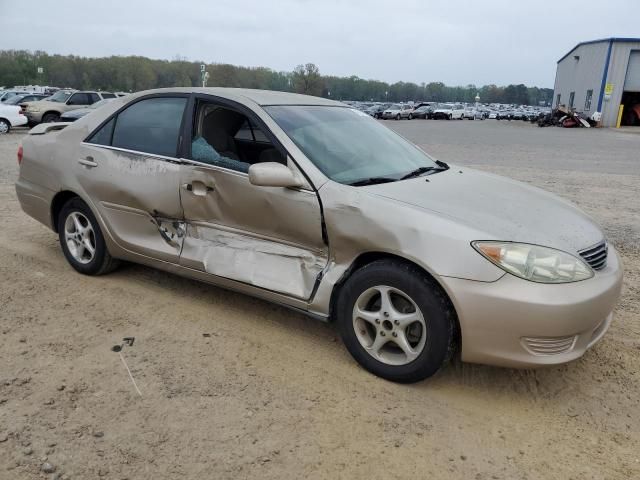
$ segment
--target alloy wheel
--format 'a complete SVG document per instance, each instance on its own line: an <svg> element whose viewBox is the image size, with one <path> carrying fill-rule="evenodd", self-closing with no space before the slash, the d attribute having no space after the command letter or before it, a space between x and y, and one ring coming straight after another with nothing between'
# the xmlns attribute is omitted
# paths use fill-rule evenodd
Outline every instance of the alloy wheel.
<svg viewBox="0 0 640 480"><path fill-rule="evenodd" d="M405 293L398 289L387 286L376 286L367 289L358 297L353 309L353 327L357 338L360 344L368 354L384 364L397 366L409 364L418 357L424 349L427 337L425 320L420 310L414 301Z"/></svg>
<svg viewBox="0 0 640 480"><path fill-rule="evenodd" d="M92 225L86 216L80 212L74 211L67 216L64 227L64 238L69 252L75 260L82 264L86 264L92 261L95 255L96 247L96 237Z"/></svg>
<svg viewBox="0 0 640 480"><path fill-rule="evenodd" d="M8 133L9 129L10 128L8 123L6 121L2 120L0 120L0 134L3 134Z"/></svg>

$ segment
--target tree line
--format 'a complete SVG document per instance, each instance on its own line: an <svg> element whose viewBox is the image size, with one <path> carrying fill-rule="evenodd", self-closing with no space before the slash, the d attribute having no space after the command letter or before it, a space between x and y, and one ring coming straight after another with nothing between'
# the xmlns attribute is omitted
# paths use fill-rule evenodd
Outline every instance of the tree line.
<svg viewBox="0 0 640 480"><path fill-rule="evenodd" d="M364 79L356 76L344 77L322 75L317 66L311 63L297 66L292 72L277 71L264 67L246 67L227 64L206 64L206 69L209 73L208 86L252 88L297 92L340 100L402 102L407 101L472 102L478 94L482 103L533 104L552 101L553 89L529 87L522 84L505 86L485 85L448 86L441 82L420 83L406 82L387 83L382 81ZM137 56L116 56L97 58L90 58L71 55L51 55L42 51L0 50L0 86L6 87L35 84L82 89L93 89L130 92L162 87L201 86L200 68L201 62L189 61L185 58L177 57L171 60L160 60Z"/></svg>

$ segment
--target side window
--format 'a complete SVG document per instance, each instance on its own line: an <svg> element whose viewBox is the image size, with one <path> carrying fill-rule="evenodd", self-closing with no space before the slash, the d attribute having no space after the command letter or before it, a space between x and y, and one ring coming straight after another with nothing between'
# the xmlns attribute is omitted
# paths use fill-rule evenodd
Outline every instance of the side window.
<svg viewBox="0 0 640 480"><path fill-rule="evenodd" d="M252 129L249 124L248 120L245 120L244 122L234 137L237 140L253 141L254 139Z"/></svg>
<svg viewBox="0 0 640 480"><path fill-rule="evenodd" d="M191 158L197 161L237 171L247 172L251 164L275 161L285 163L284 156L274 146L263 132L258 128L243 114L233 109L206 102L199 102L195 111L191 149Z"/></svg>
<svg viewBox="0 0 640 480"><path fill-rule="evenodd" d="M588 112L589 111L591 110L591 106L593 93L593 90L587 90L585 99L585 103L584 110Z"/></svg>
<svg viewBox="0 0 640 480"><path fill-rule="evenodd" d="M106 92L102 92L102 98L105 99L109 99L116 98L116 95L112 93Z"/></svg>
<svg viewBox="0 0 640 480"><path fill-rule="evenodd" d="M115 122L115 116L107 123L90 137L87 141L89 143L108 146L111 145L111 139L114 126Z"/></svg>
<svg viewBox="0 0 640 480"><path fill-rule="evenodd" d="M101 100L100 96L98 94L94 93L90 93L89 95L90 99L90 104L96 103L97 102Z"/></svg>
<svg viewBox="0 0 640 480"><path fill-rule="evenodd" d="M89 95L85 93L74 93L69 99L67 103L67 105L72 105L76 106L83 105L88 105L90 104Z"/></svg>
<svg viewBox="0 0 640 480"><path fill-rule="evenodd" d="M187 98L162 98L152 98L136 102L118 115L113 132L112 146L142 152L172 157L176 157L183 113L187 102Z"/></svg>

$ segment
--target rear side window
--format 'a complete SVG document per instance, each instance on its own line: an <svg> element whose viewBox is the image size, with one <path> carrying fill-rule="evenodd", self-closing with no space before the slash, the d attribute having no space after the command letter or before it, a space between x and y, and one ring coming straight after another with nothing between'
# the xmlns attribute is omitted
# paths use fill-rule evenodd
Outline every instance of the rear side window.
<svg viewBox="0 0 640 480"><path fill-rule="evenodd" d="M111 144L111 140L113 129L115 122L115 116L107 123L90 137L87 141L89 143L108 146Z"/></svg>
<svg viewBox="0 0 640 480"><path fill-rule="evenodd" d="M103 99L116 98L116 95L112 93L108 93L104 92L103 91L102 96Z"/></svg>
<svg viewBox="0 0 640 480"><path fill-rule="evenodd" d="M177 155L178 142L183 113L187 102L187 98L153 98L136 102L118 115L113 132L112 146L147 153L173 157Z"/></svg>

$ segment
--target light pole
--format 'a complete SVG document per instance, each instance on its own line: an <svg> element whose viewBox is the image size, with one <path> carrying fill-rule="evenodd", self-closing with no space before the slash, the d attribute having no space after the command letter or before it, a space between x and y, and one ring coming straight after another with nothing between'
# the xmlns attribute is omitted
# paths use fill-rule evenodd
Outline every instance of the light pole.
<svg viewBox="0 0 640 480"><path fill-rule="evenodd" d="M206 71L206 65L202 64L200 67L201 76L202 86L203 88L206 87L207 82L209 78L209 72Z"/></svg>

